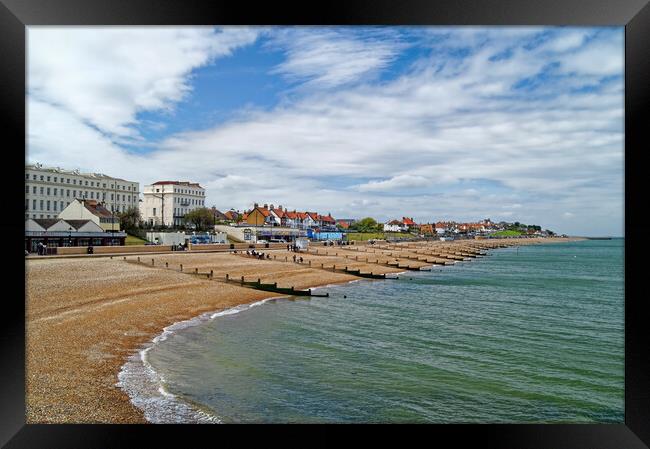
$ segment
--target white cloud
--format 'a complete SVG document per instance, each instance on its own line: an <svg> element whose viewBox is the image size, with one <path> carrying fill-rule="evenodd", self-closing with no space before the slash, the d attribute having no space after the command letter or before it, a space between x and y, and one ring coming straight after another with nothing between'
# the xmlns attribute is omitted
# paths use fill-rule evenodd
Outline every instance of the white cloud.
<svg viewBox="0 0 650 449"><path fill-rule="evenodd" d="M383 181L372 181L358 186L358 191L372 191L376 192L387 191L392 191L407 188L428 187L432 182L423 176L421 176L406 174L402 174Z"/></svg>
<svg viewBox="0 0 650 449"><path fill-rule="evenodd" d="M171 109L175 103L182 100L191 89L189 76L192 70L205 64L215 58L230 55L235 48L251 43L256 39L257 31L248 28L234 27L217 30L205 27L184 28L180 27L73 27L57 28L36 26L28 28L28 93L39 100L58 105L109 135L137 137L138 133L131 125L135 125L137 112Z"/></svg>
<svg viewBox="0 0 650 449"><path fill-rule="evenodd" d="M304 28L300 27L282 30L274 36L274 44L279 45L286 50L287 59L274 69L274 73L279 73L290 79L304 81L311 87L328 88L353 82L371 75L385 67L397 56L398 51L402 46L393 40L375 39L362 38L353 34L349 28L345 32L335 28Z"/></svg>

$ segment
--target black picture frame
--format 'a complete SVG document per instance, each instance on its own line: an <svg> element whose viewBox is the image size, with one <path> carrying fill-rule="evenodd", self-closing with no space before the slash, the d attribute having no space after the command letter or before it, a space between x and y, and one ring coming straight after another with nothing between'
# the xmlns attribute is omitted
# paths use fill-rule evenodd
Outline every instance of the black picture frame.
<svg viewBox="0 0 650 449"><path fill-rule="evenodd" d="M285 24L476 25L570 25L583 26L606 25L625 26L625 405L625 424L543 425L443 425L417 426L418 433L429 443L451 438L455 446L469 443L475 447L557 448L641 448L650 446L650 341L645 332L642 234L650 228L643 219L647 187L643 184L647 147L643 146L645 122L650 103L650 6L646 0L460 0L445 2L426 0L358 0L290 3L264 2L256 3L203 1L131 0L0 0L0 66L2 94L0 98L4 140L14 143L3 152L17 170L5 170L8 185L15 186L5 203L5 219L0 222L0 228L7 244L9 266L3 271L15 290L3 296L3 325L1 329L0 410L0 443L9 447L103 447L130 446L135 435L147 438L150 445L159 444L152 439L169 442L172 436L190 441L197 434L209 432L220 438L236 432L241 439L241 431L228 432L228 426L168 426L104 425L25 425L25 334L24 285L23 251L18 236L24 232L22 204L22 171L16 168L25 160L19 149L25 146L25 45L26 27L32 25L201 25L228 24L277 25ZM378 437L396 431L410 434L415 429L398 426L359 426ZM321 435L326 442L340 426L309 427L310 439ZM265 426L264 433L276 430L277 426ZM296 427L278 426L292 433Z"/></svg>

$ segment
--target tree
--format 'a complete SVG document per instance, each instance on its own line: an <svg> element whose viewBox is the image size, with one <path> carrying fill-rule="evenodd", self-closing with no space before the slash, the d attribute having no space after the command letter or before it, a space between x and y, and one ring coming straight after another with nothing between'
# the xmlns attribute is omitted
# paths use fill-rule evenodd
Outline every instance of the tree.
<svg viewBox="0 0 650 449"><path fill-rule="evenodd" d="M133 233L137 231L141 218L140 213L138 208L132 207L123 212L118 212L117 215L120 221L120 228L125 231L129 233Z"/></svg>
<svg viewBox="0 0 650 449"><path fill-rule="evenodd" d="M350 227L355 229L361 232L372 232L378 230L378 225L376 220L370 217L366 217L356 222Z"/></svg>
<svg viewBox="0 0 650 449"><path fill-rule="evenodd" d="M210 209L206 208L199 208L193 210L184 215L184 220L194 225L197 231L209 230L212 226L214 221L214 214Z"/></svg>

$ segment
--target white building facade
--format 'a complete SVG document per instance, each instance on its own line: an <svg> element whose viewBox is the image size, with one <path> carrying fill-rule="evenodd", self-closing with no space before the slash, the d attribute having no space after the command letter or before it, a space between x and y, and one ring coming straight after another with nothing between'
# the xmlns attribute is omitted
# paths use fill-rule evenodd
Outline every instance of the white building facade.
<svg viewBox="0 0 650 449"><path fill-rule="evenodd" d="M99 173L83 173L76 170L67 170L56 167L46 167L40 164L25 164L25 219L55 218L75 199L95 200L104 204L106 208L116 213L125 211L131 208L137 208L139 203L139 183L109 176Z"/></svg>
<svg viewBox="0 0 650 449"><path fill-rule="evenodd" d="M193 210L205 207L205 190L197 183L178 181L158 181L158 182L145 186L143 192L143 200L140 204L140 212L142 221L147 223L156 225L177 226L182 224L184 215Z"/></svg>

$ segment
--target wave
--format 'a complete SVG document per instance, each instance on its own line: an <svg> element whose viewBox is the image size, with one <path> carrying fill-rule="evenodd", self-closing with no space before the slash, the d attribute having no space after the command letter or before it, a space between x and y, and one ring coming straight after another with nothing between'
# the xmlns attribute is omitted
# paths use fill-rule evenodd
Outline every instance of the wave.
<svg viewBox="0 0 650 449"><path fill-rule="evenodd" d="M164 341L172 335L180 330L198 325L222 316L235 314L265 303L279 297L272 297L248 304L239 305L234 307L216 312L209 312L193 318L175 323L163 329L162 333L154 338L140 350L129 357L118 374L118 381L115 385L126 392L135 406L143 411L146 421L153 423L222 423L221 419L213 413L183 399L167 390L164 376L155 370L148 360L148 352L158 344Z"/></svg>

